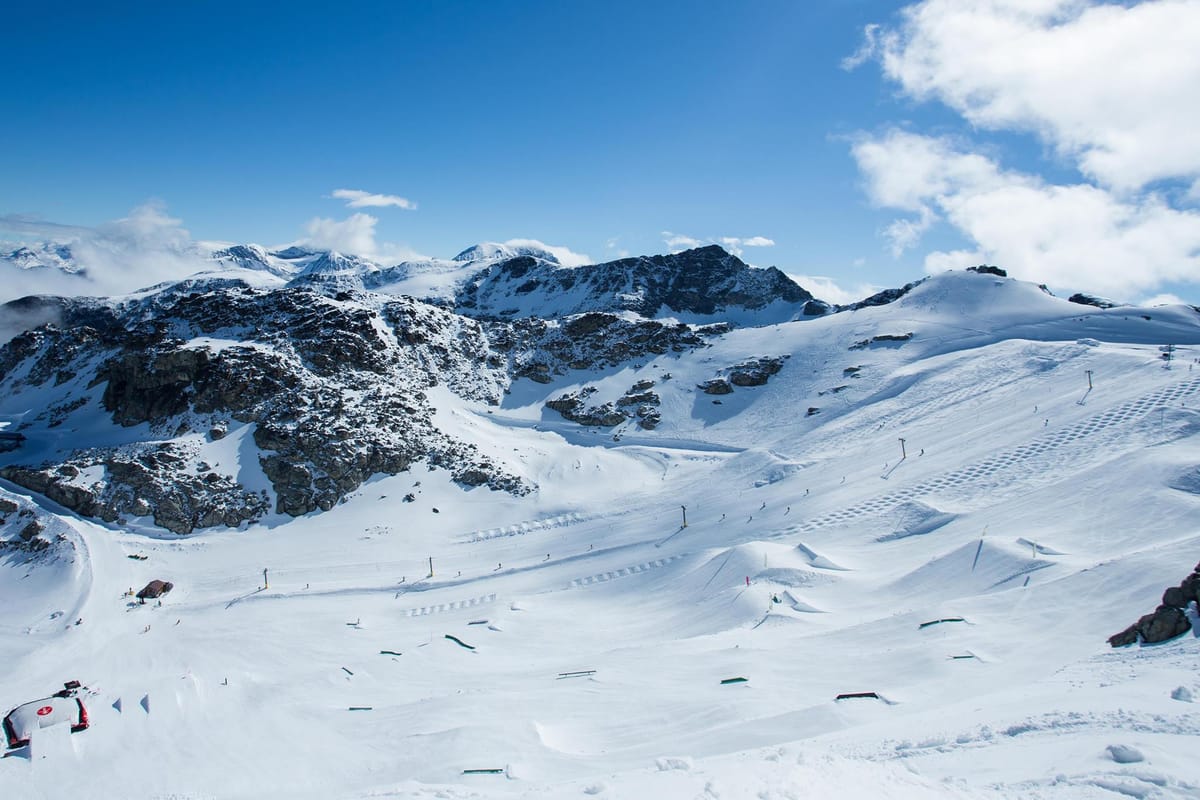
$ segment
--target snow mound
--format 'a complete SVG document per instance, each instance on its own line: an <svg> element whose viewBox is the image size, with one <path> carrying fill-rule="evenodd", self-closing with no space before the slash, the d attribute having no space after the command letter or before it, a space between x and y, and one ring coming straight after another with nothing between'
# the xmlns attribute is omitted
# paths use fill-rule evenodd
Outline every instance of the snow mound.
<svg viewBox="0 0 1200 800"><path fill-rule="evenodd" d="M1106 747L1106 751L1110 757L1114 762L1123 764L1143 762L1145 759L1144 755L1137 749L1131 746L1120 744L1111 744Z"/></svg>
<svg viewBox="0 0 1200 800"><path fill-rule="evenodd" d="M1167 487L1193 494L1200 494L1200 466L1194 466L1178 474L1167 482Z"/></svg>
<svg viewBox="0 0 1200 800"><path fill-rule="evenodd" d="M878 537L876 541L883 542L931 533L955 520L958 515L940 510L919 501L909 501L896 507L893 513L895 527L893 531Z"/></svg>
<svg viewBox="0 0 1200 800"><path fill-rule="evenodd" d="M921 594L927 598L939 597L947 600L1023 586L1023 580L1035 572L1053 566L1049 561L1032 558L1028 547L998 543L994 540L984 539L960 546L935 558L892 583L888 590L903 595Z"/></svg>

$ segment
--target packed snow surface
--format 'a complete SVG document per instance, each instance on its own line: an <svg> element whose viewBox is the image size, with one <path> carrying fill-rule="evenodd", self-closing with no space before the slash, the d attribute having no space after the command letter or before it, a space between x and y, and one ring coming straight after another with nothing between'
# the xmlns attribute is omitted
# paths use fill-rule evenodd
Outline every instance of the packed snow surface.
<svg viewBox="0 0 1200 800"><path fill-rule="evenodd" d="M77 679L87 685L91 729L72 735L46 728L29 750L0 761L0 796L18 798L893 798L1180 798L1200 796L1198 642L1193 632L1161 645L1111 650L1104 640L1150 610L1200 559L1200 369L1200 329L1190 308L1096 310L1062 303L1025 284L963 274L928 281L895 304L810 321L735 330L705 349L534 386L521 382L497 409L437 393L439 427L464 435L539 487L527 497L460 487L425 467L371 482L330 512L180 537L138 523L96 525L6 483L0 495L35 509L61 539L48 556L7 555L0 565L0 701L9 709ZM588 383L607 401L640 379L656 379L664 422L656 431L583 429L542 408L545 398ZM730 364L762 355L790 357L769 383L714 399L694 387ZM160 604L129 597L153 578L175 583ZM232 434L213 459L253 458ZM1160 357L1165 343L1177 344L1173 362Z"/></svg>

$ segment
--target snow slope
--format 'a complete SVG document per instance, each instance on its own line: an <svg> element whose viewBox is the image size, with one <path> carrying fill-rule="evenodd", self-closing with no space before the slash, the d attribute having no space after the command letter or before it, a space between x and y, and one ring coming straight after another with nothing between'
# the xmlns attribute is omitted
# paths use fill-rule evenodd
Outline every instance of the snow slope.
<svg viewBox="0 0 1200 800"><path fill-rule="evenodd" d="M1180 798L1200 796L1197 742L1200 644L1192 633L1161 645L1110 650L1104 639L1149 610L1200 558L1200 370L1200 319L1189 307L1103 310L1064 303L1020 282L958 272L927 281L896 303L804 322L734 330L707 348L599 372L575 371L544 387L521 384L494 410L437 389L438 427L469 439L540 488L526 497L455 486L440 469L372 480L331 512L179 537L149 527L95 525L6 483L0 494L34 509L64 535L51 558L8 553L0 563L2 702L13 707L77 678L93 689L89 731L36 738L30 753L0 761L3 797L374 798L563 797ZM544 399L586 384L610 401L639 379L655 379L664 419L658 430L580 428L543 407ZM769 383L714 398L695 387L744 359L765 355L787 357ZM155 577L175 582L160 608L125 596ZM1158 346L1177 344L1175 361L1164 362ZM246 457L231 443L221 459ZM867 691L879 698L834 698Z"/></svg>

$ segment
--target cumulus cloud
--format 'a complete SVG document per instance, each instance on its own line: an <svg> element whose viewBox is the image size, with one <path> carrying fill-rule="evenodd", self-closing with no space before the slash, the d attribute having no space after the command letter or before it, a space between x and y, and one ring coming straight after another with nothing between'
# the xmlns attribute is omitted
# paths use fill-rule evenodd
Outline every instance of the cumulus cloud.
<svg viewBox="0 0 1200 800"><path fill-rule="evenodd" d="M846 305L863 299L880 291L882 288L865 282L850 286L844 286L832 277L792 273L787 273L789 278L808 291L816 298L838 305Z"/></svg>
<svg viewBox="0 0 1200 800"><path fill-rule="evenodd" d="M977 131L1032 133L1048 146L1047 154L1078 169L1078 179L1049 181L1027 167L1020 171L1004 167L1005 153L995 141L986 151L969 139L894 130L851 138L851 149L872 203L905 212L881 231L895 257L918 245L925 233L944 222L966 238L967 248L925 254L928 272L983 262L998 263L1018 276L1065 288L1076 287L1128 296L1150 292L1168 281L1200 282L1200 214L1195 207L1200 191L1200 95L1200 51L1193 32L1200 29L1200 0L1149 0L1116 4L1097 0L922 0L902 10L896 26L868 26L861 49L842 63L849 70L873 59L908 98L939 102L958 113Z"/></svg>
<svg viewBox="0 0 1200 800"><path fill-rule="evenodd" d="M662 231L663 240L666 246L674 250L681 250L701 247L704 243L697 239L685 235L677 234L667 231Z"/></svg>
<svg viewBox="0 0 1200 800"><path fill-rule="evenodd" d="M347 200L346 206L352 208L377 207L396 207L408 210L413 210L417 209L417 204L409 199L396 195L371 193L363 190L343 189L337 189L332 192L332 198Z"/></svg>
<svg viewBox="0 0 1200 800"><path fill-rule="evenodd" d="M82 271L72 274L50 267L21 270L0 284L0 300L6 301L29 294L92 295L122 294L168 280L177 280L212 266L178 218L170 217L161 201L152 201L135 208L125 217L95 227L79 226L38 219L25 215L5 215L0 218L0 232L37 237L44 241L68 245L74 262Z"/></svg>
<svg viewBox="0 0 1200 800"><path fill-rule="evenodd" d="M903 10L900 24L893 28L867 27L862 50L843 63L853 67L873 57L880 62L885 75L915 100L940 100L980 129L1032 131L1100 184L1123 191L1134 190L1160 179L1195 180L1200 174L1200 109L1196 87L1200 85L1200 52L1195 31L1200 30L1200 0L1152 0L1120 4L1090 0L925 0Z"/></svg>
<svg viewBox="0 0 1200 800"><path fill-rule="evenodd" d="M754 236L746 238L726 236L712 238L705 240L698 239L690 236L664 231L662 233L664 243L674 252L701 247L710 244L720 244L729 252L739 256L743 253L745 247L765 247L774 246L775 242L767 237L759 236Z"/></svg>
<svg viewBox="0 0 1200 800"><path fill-rule="evenodd" d="M302 240L303 244L318 249L326 249L343 253L370 256L376 251L375 230L378 219L368 214L359 212L343 220L318 217L309 220L305 225L306 238Z"/></svg>
<svg viewBox="0 0 1200 800"><path fill-rule="evenodd" d="M891 243L891 254L898 259L904 252L917 244L922 236L933 224L938 216L927 206L923 206L918 209L919 213L918 218L898 218L885 227L883 234Z"/></svg>
<svg viewBox="0 0 1200 800"><path fill-rule="evenodd" d="M407 260L421 259L426 257L404 244L377 241L376 230L378 218L362 212L358 212L342 220L318 217L309 220L304 227L306 236L294 244L321 250L330 250L345 254L358 255L383 264L392 264Z"/></svg>
<svg viewBox="0 0 1200 800"><path fill-rule="evenodd" d="M894 130L881 135L861 137L851 146L870 198L878 205L914 212L907 229L918 234L927 220L936 216L946 220L972 243L972 250L929 253L925 269L932 271L984 262L1000 264L1017 277L1045 282L1056 287L1078 287L1125 296L1149 291L1166 281L1200 280L1200 212L1173 208L1155 192L1123 197L1091 183L1054 185L1035 175L1004 169L993 159L964 150L953 140Z"/></svg>

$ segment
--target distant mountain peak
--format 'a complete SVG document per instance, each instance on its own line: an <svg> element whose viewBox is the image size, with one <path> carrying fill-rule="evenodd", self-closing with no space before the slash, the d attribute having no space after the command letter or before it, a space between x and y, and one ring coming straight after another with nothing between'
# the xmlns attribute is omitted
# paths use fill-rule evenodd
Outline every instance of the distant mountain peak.
<svg viewBox="0 0 1200 800"><path fill-rule="evenodd" d="M774 267L752 268L716 244L666 255L640 256L564 270L555 262L529 254L519 255L492 263L461 287L455 303L465 313L499 317L558 316L595 311L615 313L630 311L647 318L676 314L714 315L726 310L759 311L778 302L781 314L811 316L827 313L831 307L821 302Z"/></svg>
<svg viewBox="0 0 1200 800"><path fill-rule="evenodd" d="M521 256L529 256L560 265L559 259L547 249L528 244L516 245L492 242L483 242L467 248L455 256L452 260L458 262L471 262L501 260L505 260Z"/></svg>
<svg viewBox="0 0 1200 800"><path fill-rule="evenodd" d="M7 253L0 252L0 260L21 269L55 268L68 273L83 273L85 269L76 260L70 245L48 241L30 245L21 245Z"/></svg>

